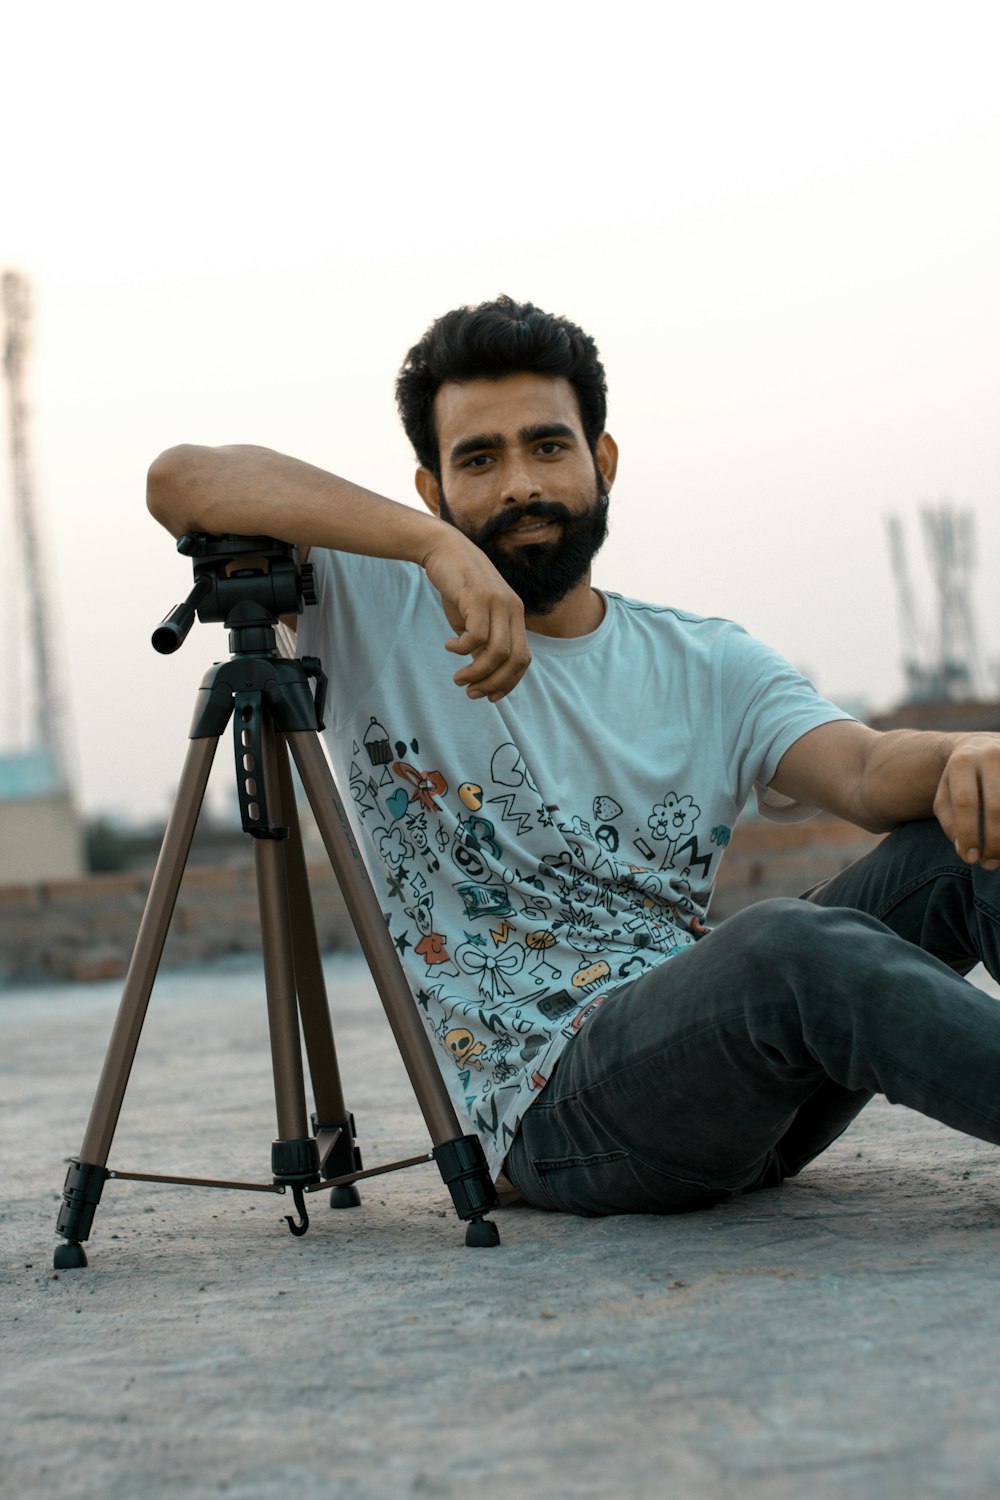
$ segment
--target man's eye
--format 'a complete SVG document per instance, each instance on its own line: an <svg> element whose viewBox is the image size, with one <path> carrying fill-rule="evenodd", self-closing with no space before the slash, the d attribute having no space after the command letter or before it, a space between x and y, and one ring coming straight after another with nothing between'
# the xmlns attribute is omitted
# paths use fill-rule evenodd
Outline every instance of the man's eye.
<svg viewBox="0 0 1000 1500"><path fill-rule="evenodd" d="M563 444L554 440L550 440L540 444L538 450L543 456L553 456L559 452L563 451Z"/></svg>
<svg viewBox="0 0 1000 1500"><path fill-rule="evenodd" d="M475 454L465 461L463 468L483 468L491 462L489 454Z"/></svg>

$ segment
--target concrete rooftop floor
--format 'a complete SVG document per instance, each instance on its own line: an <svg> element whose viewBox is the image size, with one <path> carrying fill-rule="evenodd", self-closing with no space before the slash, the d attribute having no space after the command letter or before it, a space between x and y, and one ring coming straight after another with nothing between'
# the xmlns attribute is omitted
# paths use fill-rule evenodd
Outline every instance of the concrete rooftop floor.
<svg viewBox="0 0 1000 1500"><path fill-rule="evenodd" d="M469 1250L433 1165L370 1181L361 1208L335 1214L314 1198L310 1232L295 1240L282 1223L290 1198L110 1181L98 1211L85 1270L53 1273L54 1227L67 1157L78 1152L119 992L105 984L0 996L4 1213L0 1219L0 1469L5 1493L79 1500L149 1497L464 1497L473 1492L524 1497L679 1496L681 1500L974 1497L1000 1494L1000 1162L996 1150L878 1101L797 1183L698 1215L580 1220L513 1207L497 1215L503 1242L496 1250ZM123 1168L268 1180L273 1111L262 981L253 965L166 974L157 984L109 1164ZM424 1151L428 1142L372 986L360 964L337 959L328 969L341 1067L367 1165Z"/></svg>

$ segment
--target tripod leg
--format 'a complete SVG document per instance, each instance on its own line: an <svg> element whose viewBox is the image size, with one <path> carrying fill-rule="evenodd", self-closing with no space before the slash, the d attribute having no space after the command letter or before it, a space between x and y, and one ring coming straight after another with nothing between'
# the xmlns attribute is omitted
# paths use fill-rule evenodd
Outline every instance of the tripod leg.
<svg viewBox="0 0 1000 1500"><path fill-rule="evenodd" d="M191 740L149 891L79 1158L69 1164L56 1231L69 1242L55 1251L56 1268L87 1265L82 1243L89 1233L107 1174L106 1164L165 941L218 742L218 736Z"/></svg>
<svg viewBox="0 0 1000 1500"><path fill-rule="evenodd" d="M321 1174L325 1178L344 1176L361 1169L362 1163L356 1144L354 1121L346 1106L334 1042L332 1024L286 744L281 734L275 738L282 820L290 828L285 853L296 989L316 1112L312 1122L319 1149ZM357 1186L344 1184L331 1188L330 1205L336 1208L357 1206L361 1201Z"/></svg>
<svg viewBox="0 0 1000 1500"><path fill-rule="evenodd" d="M291 924L287 884L284 842L272 837L258 836L253 839L278 1132L272 1146L272 1172L274 1180L300 1190L295 1200L302 1219L298 1227L289 1219L293 1232L304 1232L308 1225L301 1197L302 1186L320 1179L318 1146L307 1124ZM275 731L267 716L262 716L260 726L260 753L268 800L276 808L279 804Z"/></svg>
<svg viewBox="0 0 1000 1500"><path fill-rule="evenodd" d="M334 870L434 1146L434 1154L459 1216L469 1222L467 1244L496 1244L499 1232L482 1215L499 1204L478 1136L461 1134L458 1119L435 1060L430 1041L417 1013L407 979L386 930L384 919L315 730L289 733L287 739Z"/></svg>

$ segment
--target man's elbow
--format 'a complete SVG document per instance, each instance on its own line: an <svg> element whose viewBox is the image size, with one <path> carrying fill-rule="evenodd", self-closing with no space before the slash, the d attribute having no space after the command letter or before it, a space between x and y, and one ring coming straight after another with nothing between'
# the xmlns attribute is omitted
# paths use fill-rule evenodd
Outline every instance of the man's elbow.
<svg viewBox="0 0 1000 1500"><path fill-rule="evenodd" d="M866 809L848 815L847 820L873 834L883 834L891 831L907 820L906 818L890 816L882 812L876 812Z"/></svg>
<svg viewBox="0 0 1000 1500"><path fill-rule="evenodd" d="M189 502L191 474L199 450L193 445L181 444L164 450L150 465L147 475L146 500L148 510L155 519L176 537L191 527L185 510Z"/></svg>

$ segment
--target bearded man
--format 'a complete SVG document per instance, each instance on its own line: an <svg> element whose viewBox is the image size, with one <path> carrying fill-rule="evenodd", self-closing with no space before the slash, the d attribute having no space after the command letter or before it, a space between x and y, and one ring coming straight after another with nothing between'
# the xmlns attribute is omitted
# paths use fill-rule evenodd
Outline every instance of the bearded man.
<svg viewBox="0 0 1000 1500"><path fill-rule="evenodd" d="M1000 1143L1000 1007L961 977L980 961L1000 973L1000 736L871 731L826 701L787 662L731 623L593 588L590 565L604 538L618 451L605 426L607 385L594 341L569 320L502 298L442 316L410 351L397 381L398 407L417 456L422 513L294 459L259 448L171 448L150 467L148 506L171 532L270 534L311 551L319 602L299 623L299 650L320 657L331 680L328 746L341 787L350 787L360 842L455 1105L482 1139L488 1162L536 1206L585 1214L686 1211L783 1180L820 1153L877 1091L977 1137ZM822 807L871 830L894 830L872 855L800 900L765 901L711 929L710 892L736 818L752 794L765 815L788 819Z"/></svg>

